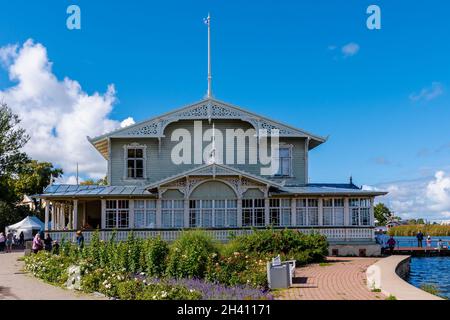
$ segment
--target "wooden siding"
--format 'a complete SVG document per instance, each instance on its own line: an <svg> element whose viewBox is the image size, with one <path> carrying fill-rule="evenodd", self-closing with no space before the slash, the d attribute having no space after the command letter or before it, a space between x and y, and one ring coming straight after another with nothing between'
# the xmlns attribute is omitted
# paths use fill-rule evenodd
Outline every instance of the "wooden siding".
<svg viewBox="0 0 450 320"><path fill-rule="evenodd" d="M178 122L173 123L167 126L164 133L166 137L161 139L161 146L159 146L158 139L154 138L133 138L127 139L111 138L111 154L109 166L111 168L109 181L113 185L142 185L149 184L199 166L199 164L194 164L194 147L191 148L191 152L192 164L185 164L177 165L172 163L171 156L171 152L174 146L180 142L177 141L171 142L171 137L174 130L179 129L187 129L191 134L193 145L194 141L194 121L183 120ZM147 146L146 176L145 180L124 179L124 170L125 166L124 151L124 146L132 143L136 143ZM280 138L280 143L293 144L293 177L288 179L282 178L290 183L301 184L305 183L305 142L304 138ZM214 120L215 128L223 133L224 146L223 155L223 162L226 162L226 129L241 129L245 130L253 128L249 123L238 120ZM226 164L236 168L256 175L260 175L261 164L248 164L248 150L245 157L245 164ZM234 152L235 156L245 148L249 149L249 144L247 140L245 144L238 145L235 141ZM212 128L212 122L210 125L207 120L202 121L203 133L208 129ZM202 150L212 142L204 141ZM258 150L252 150L253 153Z"/></svg>

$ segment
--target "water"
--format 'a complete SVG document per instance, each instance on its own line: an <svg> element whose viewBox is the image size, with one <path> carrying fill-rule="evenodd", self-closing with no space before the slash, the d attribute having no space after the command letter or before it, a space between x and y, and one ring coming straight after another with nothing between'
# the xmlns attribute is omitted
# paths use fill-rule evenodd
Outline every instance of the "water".
<svg viewBox="0 0 450 320"><path fill-rule="evenodd" d="M408 236L394 236L395 241L396 239L397 245L395 246L402 247L417 247L417 238L414 236L406 237ZM440 238L442 240L445 246L447 246L447 243L450 242L450 236L441 236L443 237L434 236L431 240L431 247L433 248L437 247L437 242ZM422 244L424 248L426 245L426 237L424 237Z"/></svg>
<svg viewBox="0 0 450 320"><path fill-rule="evenodd" d="M411 257L410 273L407 279L408 282L417 287L420 288L422 284L434 284L439 290L441 295L449 299L450 299L450 257Z"/></svg>

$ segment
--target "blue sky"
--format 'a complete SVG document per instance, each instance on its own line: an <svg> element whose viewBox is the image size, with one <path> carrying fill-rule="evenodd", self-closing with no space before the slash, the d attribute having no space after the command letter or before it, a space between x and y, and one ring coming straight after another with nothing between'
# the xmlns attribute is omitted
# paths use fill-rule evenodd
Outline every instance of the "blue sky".
<svg viewBox="0 0 450 320"><path fill-rule="evenodd" d="M450 23L448 17L449 1L364 0L258 1L211 0L207 1L120 1L48 0L34 1L16 0L2 3L0 14L0 47L15 44L22 45L29 38L46 48L53 74L60 80L66 77L77 81L85 94L104 93L109 84L114 84L116 90L114 106L108 118L119 121L130 116L139 121L201 99L206 91L206 27L201 20L210 12L212 17L213 90L215 97L320 135L330 135L329 141L310 153L310 178L315 182L343 182L352 174L356 183L388 187L396 182L419 181L427 184L434 181L436 172L450 173L450 113L448 89L450 82ZM371 4L380 5L382 17L382 30L366 29L366 8ZM81 7L82 29L70 31L66 27L66 9L72 3ZM0 94L18 83L10 80L7 65L0 73ZM347 44L356 44L359 49L352 55L345 56L341 49ZM450 206L438 212L450 213Z"/></svg>

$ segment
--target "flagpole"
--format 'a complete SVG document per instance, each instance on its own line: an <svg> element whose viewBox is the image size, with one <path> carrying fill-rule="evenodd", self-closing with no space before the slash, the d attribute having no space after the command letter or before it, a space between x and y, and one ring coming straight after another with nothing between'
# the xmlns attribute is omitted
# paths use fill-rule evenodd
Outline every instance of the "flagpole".
<svg viewBox="0 0 450 320"><path fill-rule="evenodd" d="M208 31L208 85L207 98L211 98L212 96L212 90L211 85L212 81L211 68L211 42L210 37L211 39L210 22L210 14L208 13L207 21Z"/></svg>

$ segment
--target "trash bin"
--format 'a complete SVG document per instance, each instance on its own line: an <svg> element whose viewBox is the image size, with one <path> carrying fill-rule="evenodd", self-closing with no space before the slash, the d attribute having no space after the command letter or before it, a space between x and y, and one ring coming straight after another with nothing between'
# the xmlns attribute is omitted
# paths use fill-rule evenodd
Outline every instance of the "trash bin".
<svg viewBox="0 0 450 320"><path fill-rule="evenodd" d="M291 266L289 262L280 262L275 259L271 262L267 262L267 272L269 288L274 289L289 288L291 284Z"/></svg>

